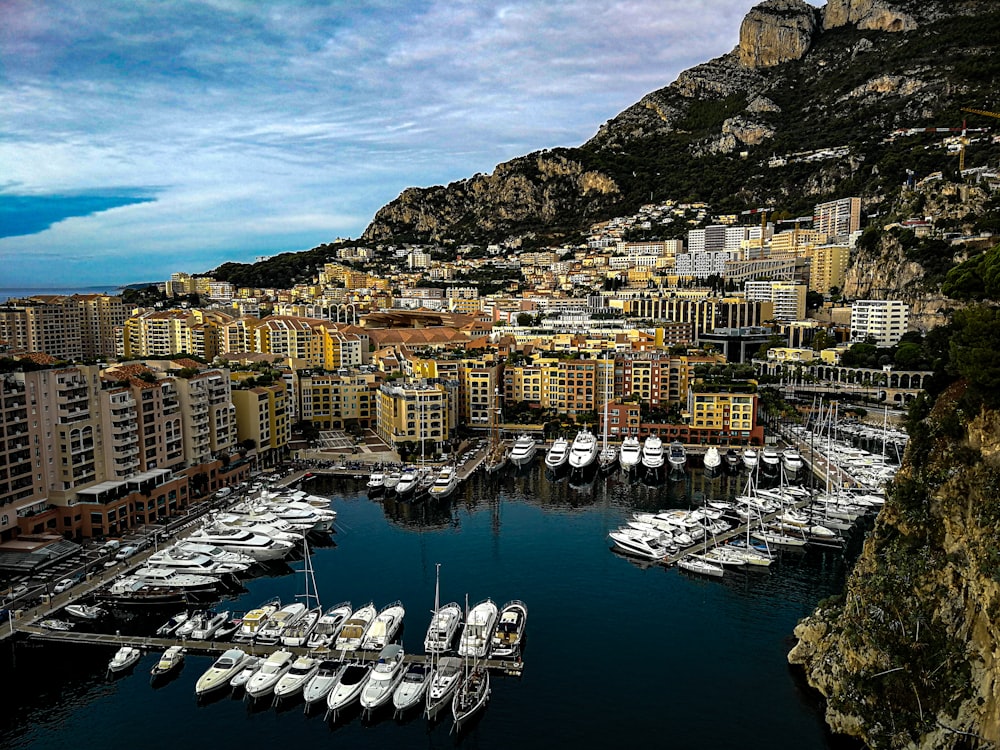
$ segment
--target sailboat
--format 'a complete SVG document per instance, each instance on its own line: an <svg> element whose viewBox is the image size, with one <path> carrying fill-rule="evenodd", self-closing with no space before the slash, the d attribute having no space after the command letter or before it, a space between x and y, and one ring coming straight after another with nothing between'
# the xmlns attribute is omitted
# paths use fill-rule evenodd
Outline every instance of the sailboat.
<svg viewBox="0 0 1000 750"><path fill-rule="evenodd" d="M486 472L493 475L503 469L507 463L507 456L505 447L500 439L498 419L499 415L499 407L496 406L496 399L497 395L495 392L493 398L490 404L489 415L490 413L490 443L485 461Z"/></svg>
<svg viewBox="0 0 1000 750"><path fill-rule="evenodd" d="M618 449L613 446L609 446L608 442L609 418L608 414L610 397L609 388L611 378L608 372L608 359L606 355L605 360L605 390L603 422L602 439L602 447L598 459L599 469L604 473L611 471L614 467L618 460Z"/></svg>
<svg viewBox="0 0 1000 750"><path fill-rule="evenodd" d="M304 535L303 540L305 591L304 595L299 595L306 607L306 611L282 632L280 638L281 643L288 647L304 647L323 614L323 610L316 585L307 538Z"/></svg>
<svg viewBox="0 0 1000 750"><path fill-rule="evenodd" d="M463 678L452 700L453 731L460 731L463 724L467 722L485 706L490 694L490 686L489 673L485 666L480 664L478 654L471 666L469 662L468 650L463 663ZM466 619L468 622L468 595L466 595Z"/></svg>

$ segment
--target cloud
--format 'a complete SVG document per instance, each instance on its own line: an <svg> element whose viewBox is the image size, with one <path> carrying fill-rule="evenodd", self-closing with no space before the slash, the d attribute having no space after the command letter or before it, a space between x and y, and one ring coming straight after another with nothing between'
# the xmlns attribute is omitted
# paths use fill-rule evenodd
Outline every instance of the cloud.
<svg viewBox="0 0 1000 750"><path fill-rule="evenodd" d="M376 210L407 186L436 184L491 170L499 162L536 149L582 143L607 120L651 90L667 85L683 69L733 49L749 0L665 0L476 2L441 0L334 3L287 0L260 3L237 0L135 0L126 4L95 0L7 0L0 37L0 163L18 195L57 196L83 191L108 196L111 186L135 188L157 185L156 201L58 221L35 235L0 239L0 259L11 259L20 284L52 269L49 259L63 253L74 272L117 274L116 281L129 281L131 258L143 258L139 267L164 278L173 270L202 271L223 259L250 259L259 252L305 249L338 236L359 234ZM73 265L72 257L90 257L86 270Z"/></svg>

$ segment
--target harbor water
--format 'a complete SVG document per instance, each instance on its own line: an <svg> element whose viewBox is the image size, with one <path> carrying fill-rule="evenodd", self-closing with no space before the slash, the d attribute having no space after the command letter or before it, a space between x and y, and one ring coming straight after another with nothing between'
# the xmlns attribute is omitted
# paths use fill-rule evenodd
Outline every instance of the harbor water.
<svg viewBox="0 0 1000 750"><path fill-rule="evenodd" d="M477 473L446 503L409 505L369 500L362 480L322 478L310 479L304 489L329 497L339 516L332 543L312 547L316 582L325 606L348 599L357 607L371 600L379 607L399 598L406 608L402 641L407 652L419 653L433 606L436 562L441 564L441 602L522 599L529 607L524 673L519 677L494 675L489 705L462 734L452 734L450 717L432 725L416 714L397 722L390 708L365 721L353 710L336 723L324 721L322 712L304 716L301 702L272 708L269 700L255 706L227 693L199 705L193 686L212 658L189 655L180 673L163 684L151 686L148 673L159 654L146 653L131 673L110 681L104 672L114 649L92 645L5 644L0 660L6 696L0 718L0 748L183 748L207 745L269 747L338 745L353 748L492 748L613 747L728 748L752 743L770 748L827 748L856 747L826 732L820 701L785 660L794 624L824 597L840 591L860 539L844 552L834 550L787 553L767 571L729 572L721 579L698 579L675 569L637 564L612 551L606 534L636 512L690 506L706 499L730 497L744 487L742 477L707 478L695 469L682 480L649 486L615 474L580 484L547 476L542 463L492 479ZM245 582L245 589L220 602L220 608L242 612L275 595L288 602L305 591L302 561ZM152 631L158 622L116 622L123 632Z"/></svg>

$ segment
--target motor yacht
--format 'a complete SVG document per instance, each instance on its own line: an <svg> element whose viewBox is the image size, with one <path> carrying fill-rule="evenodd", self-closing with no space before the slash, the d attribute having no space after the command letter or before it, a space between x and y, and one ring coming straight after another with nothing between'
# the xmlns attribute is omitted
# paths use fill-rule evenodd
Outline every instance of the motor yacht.
<svg viewBox="0 0 1000 750"><path fill-rule="evenodd" d="M663 560L668 555L668 550L663 544L659 535L625 527L609 532L609 535L616 547L627 554L655 561Z"/></svg>
<svg viewBox="0 0 1000 750"><path fill-rule="evenodd" d="M309 609L300 617L286 627L280 638L282 645L290 648L306 646L312 633L323 615L323 610L321 606L316 606Z"/></svg>
<svg viewBox="0 0 1000 750"><path fill-rule="evenodd" d="M650 435L645 438L642 449L641 462L642 466L649 472L655 473L660 471L664 465L664 452L661 438L655 435Z"/></svg>
<svg viewBox="0 0 1000 750"><path fill-rule="evenodd" d="M188 619L189 615L185 610L172 616L162 625L156 631L156 636L167 637L172 636L180 626Z"/></svg>
<svg viewBox="0 0 1000 750"><path fill-rule="evenodd" d="M469 612L459 641L458 650L459 656L482 658L488 654L498 612L498 607L492 600L487 598L474 606Z"/></svg>
<svg viewBox="0 0 1000 750"><path fill-rule="evenodd" d="M685 469L687 462L687 452L685 446L679 441L672 441L669 447L668 454L668 460L672 471L681 472Z"/></svg>
<svg viewBox="0 0 1000 750"><path fill-rule="evenodd" d="M265 622L259 627L254 638L254 643L262 645L274 645L279 643L286 629L307 613L307 608L304 602L295 602L283 606L269 616Z"/></svg>
<svg viewBox="0 0 1000 750"><path fill-rule="evenodd" d="M39 624L39 626L47 630L64 632L72 630L74 626L72 622L51 618L43 619Z"/></svg>
<svg viewBox="0 0 1000 750"><path fill-rule="evenodd" d="M320 659L307 656L299 656L292 664L288 671L278 680L273 689L275 699L279 700L291 697L303 691L306 684L319 671L321 663Z"/></svg>
<svg viewBox="0 0 1000 750"><path fill-rule="evenodd" d="M803 467L803 463L802 458L798 450L793 447L788 447L781 452L781 463L785 473L789 479L795 478Z"/></svg>
<svg viewBox="0 0 1000 750"><path fill-rule="evenodd" d="M281 607L280 599L273 598L244 614L240 627L233 637L233 641L247 642L251 642L257 634L260 628L269 617Z"/></svg>
<svg viewBox="0 0 1000 750"><path fill-rule="evenodd" d="M439 470L433 483L429 488L428 493L432 498L441 499L447 498L457 489L459 482L459 476L454 466L444 466Z"/></svg>
<svg viewBox="0 0 1000 750"><path fill-rule="evenodd" d="M217 612L210 610L193 619L195 623L190 632L190 637L195 640L209 640L213 639L216 633L228 620L230 616L230 611Z"/></svg>
<svg viewBox="0 0 1000 750"><path fill-rule="evenodd" d="M578 432L570 448L568 461L571 471L584 471L594 464L597 457L599 448L596 436L589 430L585 428Z"/></svg>
<svg viewBox="0 0 1000 750"><path fill-rule="evenodd" d="M417 467L407 467L403 472L395 488L397 497L402 499L410 496L416 488L419 480L419 473Z"/></svg>
<svg viewBox="0 0 1000 750"><path fill-rule="evenodd" d="M295 660L295 655L289 651L282 649L271 653L261 664L255 673L249 678L244 687L247 697L256 699L272 693L276 685L291 668Z"/></svg>
<svg viewBox="0 0 1000 750"><path fill-rule="evenodd" d="M336 638L347 619L351 616L353 610L350 602L341 602L327 609L316 625L307 642L307 647L313 651L324 649L328 649Z"/></svg>
<svg viewBox="0 0 1000 750"><path fill-rule="evenodd" d="M278 540L251 530L247 529L214 525L210 528L197 529L188 538L197 542L211 545L248 555L259 562L283 559L297 546L290 541Z"/></svg>
<svg viewBox="0 0 1000 750"><path fill-rule="evenodd" d="M722 577L724 574L724 570L721 566L690 556L679 559L677 563L679 568L686 570L690 572L713 577Z"/></svg>
<svg viewBox="0 0 1000 750"><path fill-rule="evenodd" d="M779 472L780 461L780 457L776 449L769 447L764 447L761 452L760 459L761 468L766 474L775 475Z"/></svg>
<svg viewBox="0 0 1000 750"><path fill-rule="evenodd" d="M534 461L537 451L537 447L534 438L526 434L521 434L515 441L509 455L509 459L515 466L520 467L529 465Z"/></svg>
<svg viewBox="0 0 1000 750"><path fill-rule="evenodd" d="M622 442L619 453L619 463L622 469L627 472L631 472L636 468L640 461L642 456L642 446L637 437L631 436L625 438Z"/></svg>
<svg viewBox="0 0 1000 750"><path fill-rule="evenodd" d="M243 573L250 568L249 564L216 561L210 556L198 553L183 547L171 547L159 551L148 557L146 561L147 566L167 569L180 573L215 575L234 575Z"/></svg>
<svg viewBox="0 0 1000 750"><path fill-rule="evenodd" d="M195 690L197 696L204 695L229 684L230 680L245 666L248 656L242 649L234 648L225 651L199 678L196 683Z"/></svg>
<svg viewBox="0 0 1000 750"><path fill-rule="evenodd" d="M397 600L383 608L374 619L366 630L360 646L361 650L380 650L392 642L400 628L405 614L405 610L400 601Z"/></svg>
<svg viewBox="0 0 1000 750"><path fill-rule="evenodd" d="M564 438L560 437L555 440L547 452L545 459L545 464L550 470L557 471L566 465L569 457L569 442Z"/></svg>
<svg viewBox="0 0 1000 750"><path fill-rule="evenodd" d="M181 604L200 597L214 597L221 581L219 577L191 574L179 574L164 569L142 568L127 576L113 582L107 590L98 593L98 598L120 605L153 605Z"/></svg>
<svg viewBox="0 0 1000 750"><path fill-rule="evenodd" d="M722 456L716 446L709 446L704 454L703 463L705 473L709 475L715 475L721 470L722 462Z"/></svg>
<svg viewBox="0 0 1000 750"><path fill-rule="evenodd" d="M369 602L361 608L355 611L345 623L335 640L333 648L337 651L353 651L359 649L369 624L376 618L377 611L373 603Z"/></svg>
<svg viewBox="0 0 1000 750"><path fill-rule="evenodd" d="M324 700L334 685L339 679L346 666L335 661L325 660L320 663L316 672L305 684L303 688L303 697L307 710L314 704Z"/></svg>
<svg viewBox="0 0 1000 750"><path fill-rule="evenodd" d="M370 665L358 664L349 664L340 674L337 680L327 694L327 707L326 718L332 718L336 720L338 712L350 705L356 700L365 686L372 668Z"/></svg>
<svg viewBox="0 0 1000 750"><path fill-rule="evenodd" d="M218 563L233 563L250 567L254 565L256 561L252 556L235 551L229 550L219 546L200 543L188 538L176 543L168 549L183 552L204 555Z"/></svg>
<svg viewBox="0 0 1000 750"><path fill-rule="evenodd" d="M242 668L233 675L229 682L229 686L234 690L238 690L244 688L246 683L249 679L257 670L263 661L263 657L251 655L244 662Z"/></svg>
<svg viewBox="0 0 1000 750"><path fill-rule="evenodd" d="M750 447L743 448L743 450L741 455L744 467L748 470L753 471L758 466L758 452L754 449Z"/></svg>
<svg viewBox="0 0 1000 750"><path fill-rule="evenodd" d="M385 491L394 493L397 486L402 476L402 471L392 471L385 475L384 483Z"/></svg>
<svg viewBox="0 0 1000 750"><path fill-rule="evenodd" d="M185 653L184 648L178 645L174 645L167 648L150 671L153 678L163 677L171 673L180 668L184 661Z"/></svg>
<svg viewBox="0 0 1000 750"><path fill-rule="evenodd" d="M460 731L461 727L485 706L490 694L490 684L489 673L485 666L478 665L471 669L458 688L452 700L453 730Z"/></svg>
<svg viewBox="0 0 1000 750"><path fill-rule="evenodd" d="M427 691L425 713L428 718L433 720L442 710L450 706L452 698L463 677L463 663L461 659L451 656L445 656L438 661L437 665L432 671Z"/></svg>
<svg viewBox="0 0 1000 750"><path fill-rule="evenodd" d="M141 657L141 652L138 648L128 645L124 645L119 648L110 661L108 665L108 671L113 674L124 672L132 668L138 662Z"/></svg>
<svg viewBox="0 0 1000 750"><path fill-rule="evenodd" d="M729 448L724 455L724 466L727 472L734 474L738 472L742 465L742 460L740 455L734 448Z"/></svg>
<svg viewBox="0 0 1000 750"><path fill-rule="evenodd" d="M385 491L386 487L385 483L386 477L385 473L381 472L372 472L366 485L369 495L374 495L379 494Z"/></svg>
<svg viewBox="0 0 1000 750"><path fill-rule="evenodd" d="M446 653L451 649L454 638L462 621L462 610L458 602L450 602L437 610L433 615L424 640L425 651L429 654L439 654Z"/></svg>
<svg viewBox="0 0 1000 750"><path fill-rule="evenodd" d="M107 610L98 606L79 604L69 604L64 609L65 613L77 619L92 621L97 620L107 614Z"/></svg>
<svg viewBox="0 0 1000 750"><path fill-rule="evenodd" d="M367 715L371 715L374 710L388 702L399 683L402 679L405 671L403 646L397 644L387 644L380 652L378 658L369 675L359 697L361 706Z"/></svg>
<svg viewBox="0 0 1000 750"><path fill-rule="evenodd" d="M395 710L394 716L398 718L415 706L423 706L426 692L430 681L431 671L426 664L412 664L406 669L402 678L392 695L393 706Z"/></svg>
<svg viewBox="0 0 1000 750"><path fill-rule="evenodd" d="M503 606L499 613L496 626L492 638L491 652L493 657L500 658L510 658L519 656L524 637L527 617L527 607L525 603L519 600L512 600Z"/></svg>

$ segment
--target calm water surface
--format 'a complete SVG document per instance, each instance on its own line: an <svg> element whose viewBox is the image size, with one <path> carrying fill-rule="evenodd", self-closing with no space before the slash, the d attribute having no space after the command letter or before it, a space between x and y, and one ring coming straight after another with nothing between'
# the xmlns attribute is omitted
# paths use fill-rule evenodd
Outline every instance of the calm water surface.
<svg viewBox="0 0 1000 750"><path fill-rule="evenodd" d="M407 609L403 641L406 651L420 652L434 597L435 563L442 563L442 602L523 599L529 607L526 667L522 678L496 676L488 709L462 736L450 735L450 718L431 728L422 717L394 722L391 708L368 723L351 713L335 726L323 721L322 713L304 717L301 702L280 709L253 707L226 694L204 706L196 704L193 685L212 659L190 655L180 674L164 686L152 687L147 674L158 655L146 654L131 674L109 682L103 674L113 649L90 646L5 646L1 658L7 707L0 715L0 748L185 748L212 745L268 747L332 742L349 748L390 747L552 748L553 744L600 748L646 745L675 748L726 748L751 743L772 748L829 748L846 746L826 733L819 704L785 660L794 624L822 598L841 589L848 564L841 552L786 554L769 572L733 573L720 580L703 580L660 567L644 568L610 551L606 534L635 511L687 506L704 498L732 495L743 481L724 477L710 481L695 472L684 481L650 487L615 476L580 486L550 480L539 466L492 481L476 476L445 506L400 506L369 501L359 481L315 479L306 489L330 496L339 515L334 544L313 549L315 574L324 605L349 598L357 607L372 599L379 607L399 598ZM247 582L245 590L224 604L242 612L277 594L287 602L304 590L301 561L283 571ZM154 628L164 617L119 624L124 631Z"/></svg>

